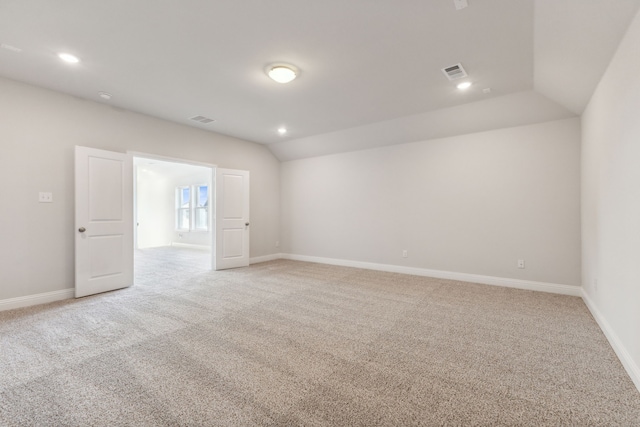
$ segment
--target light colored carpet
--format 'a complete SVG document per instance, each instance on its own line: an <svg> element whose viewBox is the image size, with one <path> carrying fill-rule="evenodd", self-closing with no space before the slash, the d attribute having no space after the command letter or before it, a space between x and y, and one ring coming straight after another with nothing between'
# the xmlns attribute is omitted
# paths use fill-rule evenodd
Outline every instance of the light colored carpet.
<svg viewBox="0 0 640 427"><path fill-rule="evenodd" d="M181 262L167 249L139 251L136 287L81 299L0 313L0 426L176 426L408 426L413 425L640 426L640 396L580 298L411 276L281 260L223 272L206 271L207 254L191 250Z"/></svg>

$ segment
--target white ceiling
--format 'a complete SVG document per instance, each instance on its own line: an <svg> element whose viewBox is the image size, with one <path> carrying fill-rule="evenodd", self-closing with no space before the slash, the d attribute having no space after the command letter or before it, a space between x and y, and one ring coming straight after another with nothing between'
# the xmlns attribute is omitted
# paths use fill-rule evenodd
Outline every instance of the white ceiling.
<svg viewBox="0 0 640 427"><path fill-rule="evenodd" d="M469 7L457 12L452 0L325 0L317 2L298 0L183 0L179 2L151 0L0 0L0 42L23 49L20 53L0 48L0 75L88 99L268 145L283 160L565 118L580 114L640 4L640 0L469 0ZM287 61L302 70L299 78L287 85L276 84L263 73L266 64ZM473 88L461 93L439 70L460 61L467 70ZM62 51L78 55L82 61L74 65L64 64L55 56ZM199 114L217 121L206 126L188 119ZM113 94L109 102L98 97L99 90ZM275 131L283 125L290 130L284 138Z"/></svg>

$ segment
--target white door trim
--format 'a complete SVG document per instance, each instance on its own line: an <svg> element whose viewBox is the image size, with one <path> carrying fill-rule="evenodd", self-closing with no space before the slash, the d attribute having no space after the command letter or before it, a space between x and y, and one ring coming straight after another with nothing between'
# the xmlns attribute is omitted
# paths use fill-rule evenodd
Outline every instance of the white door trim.
<svg viewBox="0 0 640 427"><path fill-rule="evenodd" d="M133 157L138 157L157 160L170 162L175 163L179 163L197 166L209 167L214 169L218 167L216 164L214 164L173 157L147 153L127 150L129 151L125 152Z"/></svg>

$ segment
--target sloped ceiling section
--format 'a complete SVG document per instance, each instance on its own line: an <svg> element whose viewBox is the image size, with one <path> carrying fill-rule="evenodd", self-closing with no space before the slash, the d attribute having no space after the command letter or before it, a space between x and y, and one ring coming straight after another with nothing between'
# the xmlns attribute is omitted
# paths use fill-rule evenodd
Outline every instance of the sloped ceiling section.
<svg viewBox="0 0 640 427"><path fill-rule="evenodd" d="M631 21L640 8L640 0L589 1L579 0L536 0L534 15L533 89L457 106L334 132L270 144L270 148L278 158L284 161L383 146L452 136L574 117L581 114L605 71Z"/></svg>
<svg viewBox="0 0 640 427"><path fill-rule="evenodd" d="M333 0L311 1L289 0L187 0L180 2L148 0L63 0L0 0L0 42L24 49L21 54L0 48L0 75L99 102L263 144L318 135L531 89L533 85L533 22L534 0L470 0L470 7L457 11L452 0ZM461 96L440 70L461 61L473 79L474 87ZM284 86L267 78L264 68L278 62L291 63L301 70L299 78ZM72 67L58 60L57 52L68 52L82 59ZM216 120L206 125L188 119L201 115ZM276 132L281 125L290 129L284 138ZM98 97L100 90L113 96L108 102ZM491 95L481 93L484 87L492 87Z"/></svg>
<svg viewBox="0 0 640 427"><path fill-rule="evenodd" d="M534 86L535 90L562 105L577 115L581 114L605 71L620 41L638 10L638 0L597 1L593 0L537 0L535 4L534 47Z"/></svg>
<svg viewBox="0 0 640 427"><path fill-rule="evenodd" d="M333 0L311 1L289 0L193 0L159 2L155 0L0 0L0 76L6 77L86 99L266 145L282 160L300 158L560 119L580 115L640 4L640 0L468 0L468 7L457 11L453 0ZM301 70L298 78L285 86L268 79L264 68L276 62L291 63ZM472 87L461 93L440 69L462 62ZM60 51L77 55L82 61L71 65L58 60ZM203 123L189 119L201 115L215 120ZM282 125L289 130L284 136L276 132ZM112 95L108 100L99 96L101 91Z"/></svg>
<svg viewBox="0 0 640 427"><path fill-rule="evenodd" d="M353 128L341 131L273 144L268 147L280 160L285 161L377 147L458 135L562 119L576 116L565 108L534 91L524 91L518 93L448 108Z"/></svg>

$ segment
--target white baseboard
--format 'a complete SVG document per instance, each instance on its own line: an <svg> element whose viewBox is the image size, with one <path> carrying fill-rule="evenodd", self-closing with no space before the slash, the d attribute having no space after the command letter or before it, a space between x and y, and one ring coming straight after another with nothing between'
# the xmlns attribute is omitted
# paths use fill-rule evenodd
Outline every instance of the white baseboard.
<svg viewBox="0 0 640 427"><path fill-rule="evenodd" d="M13 298L0 300L0 311L31 306L41 304L72 298L74 297L74 288L67 289L56 291Z"/></svg>
<svg viewBox="0 0 640 427"><path fill-rule="evenodd" d="M281 254L281 258L293 260L335 265L390 272L469 282L497 286L575 296L581 296L581 287L568 285L523 280L454 272L427 269L411 267L346 260L290 254Z"/></svg>
<svg viewBox="0 0 640 427"><path fill-rule="evenodd" d="M186 243L173 242L172 241L171 246L178 247L195 249L202 250L206 251L211 249L211 247L206 245L201 245Z"/></svg>
<svg viewBox="0 0 640 427"><path fill-rule="evenodd" d="M625 369L639 391L640 391L640 367L636 364L631 356L608 322L601 313L583 288L582 293L582 298L588 308L596 321L608 340Z"/></svg>
<svg viewBox="0 0 640 427"><path fill-rule="evenodd" d="M250 264L254 264L271 261L275 260L280 259L282 258L282 254L278 253L279 254L272 254L264 256L250 258Z"/></svg>

